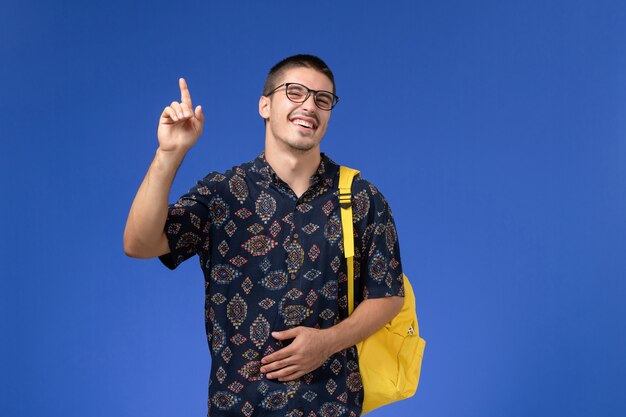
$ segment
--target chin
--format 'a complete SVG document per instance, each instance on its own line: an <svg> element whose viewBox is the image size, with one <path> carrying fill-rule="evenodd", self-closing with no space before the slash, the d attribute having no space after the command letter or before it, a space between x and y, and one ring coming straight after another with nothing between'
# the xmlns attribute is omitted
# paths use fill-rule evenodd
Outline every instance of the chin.
<svg viewBox="0 0 626 417"><path fill-rule="evenodd" d="M296 135L285 136L282 140L278 140L284 145L291 149L304 152L309 151L315 148L319 147L320 140L312 137L304 137Z"/></svg>
<svg viewBox="0 0 626 417"><path fill-rule="evenodd" d="M301 153L305 153L318 148L318 144L317 143L313 144L309 143L304 144L302 143L288 143L289 148L293 150L294 151Z"/></svg>
<svg viewBox="0 0 626 417"><path fill-rule="evenodd" d="M279 134L272 132L268 139L276 145L274 146L282 147L291 151L299 153L305 153L319 148L322 139L316 133L311 135L302 135L296 132L275 132Z"/></svg>

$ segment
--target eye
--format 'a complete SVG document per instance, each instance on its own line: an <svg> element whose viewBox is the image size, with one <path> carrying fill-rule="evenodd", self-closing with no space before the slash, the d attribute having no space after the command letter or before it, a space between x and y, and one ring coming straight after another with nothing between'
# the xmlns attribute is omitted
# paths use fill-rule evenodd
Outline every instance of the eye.
<svg viewBox="0 0 626 417"><path fill-rule="evenodd" d="M326 93L320 92L322 93L318 93L316 98L318 103L322 106L330 108L332 106L334 99L332 95L328 93Z"/></svg>
<svg viewBox="0 0 626 417"><path fill-rule="evenodd" d="M290 85L287 90L287 93L290 98L297 99L303 99L306 95L306 89L299 85Z"/></svg>

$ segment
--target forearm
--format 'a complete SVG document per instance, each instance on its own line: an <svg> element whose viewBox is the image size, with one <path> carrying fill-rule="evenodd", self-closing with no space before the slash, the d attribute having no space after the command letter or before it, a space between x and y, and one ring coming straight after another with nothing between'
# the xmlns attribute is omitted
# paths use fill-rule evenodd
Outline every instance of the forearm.
<svg viewBox="0 0 626 417"><path fill-rule="evenodd" d="M182 161L185 153L164 152L158 149L147 173L137 192L129 213L124 234L124 250L128 256L143 258L148 258L158 256L168 252L167 241L164 232L164 228L168 212L168 197L176 172Z"/></svg>
<svg viewBox="0 0 626 417"><path fill-rule="evenodd" d="M373 334L394 318L400 311L402 307L404 299L403 297L384 297L364 300L358 306L349 317L325 331L332 353L338 352L356 344Z"/></svg>

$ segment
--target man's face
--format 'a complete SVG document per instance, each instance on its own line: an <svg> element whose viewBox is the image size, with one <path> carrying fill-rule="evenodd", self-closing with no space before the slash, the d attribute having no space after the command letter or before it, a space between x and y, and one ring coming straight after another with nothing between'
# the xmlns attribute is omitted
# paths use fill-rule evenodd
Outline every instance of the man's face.
<svg viewBox="0 0 626 417"><path fill-rule="evenodd" d="M278 146L287 151L300 153L312 150L319 152L319 145L326 131L331 112L319 109L314 102L313 92L304 103L295 103L288 99L285 92L285 87L281 87L269 97L262 96L259 103L259 113L266 121L266 140L269 146ZM316 70L303 67L287 70L276 86L286 83L299 83L313 90L333 91L333 84L327 76Z"/></svg>

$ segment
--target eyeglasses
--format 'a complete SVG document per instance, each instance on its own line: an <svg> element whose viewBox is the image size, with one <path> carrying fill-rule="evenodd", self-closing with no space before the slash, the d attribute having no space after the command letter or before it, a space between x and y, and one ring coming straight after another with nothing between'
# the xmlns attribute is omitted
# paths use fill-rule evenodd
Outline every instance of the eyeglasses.
<svg viewBox="0 0 626 417"><path fill-rule="evenodd" d="M299 83L285 83L278 86L266 95L268 97L279 89L284 86L287 98L291 101L297 103L302 103L306 101L313 92L314 103L320 110L330 111L336 105L339 100L339 97L328 91L321 90L319 91L313 90Z"/></svg>

